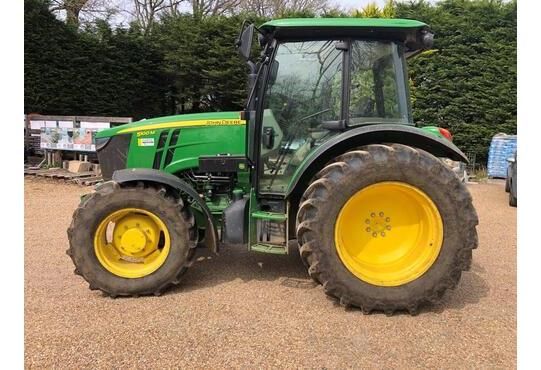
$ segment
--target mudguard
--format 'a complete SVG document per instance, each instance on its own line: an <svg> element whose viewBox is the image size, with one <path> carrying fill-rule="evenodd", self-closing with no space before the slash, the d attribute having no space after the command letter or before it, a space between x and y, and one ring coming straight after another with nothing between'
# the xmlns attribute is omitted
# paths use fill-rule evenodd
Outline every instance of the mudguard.
<svg viewBox="0 0 541 370"><path fill-rule="evenodd" d="M467 158L462 151L455 146L451 141L436 136L426 131L416 127L398 124L378 124L351 129L333 137L310 153L304 160L294 174L286 192L286 197L305 189L308 183L319 170L333 158L349 150L363 145L383 143L396 143L410 146L427 151L435 156L449 158L457 161L468 162Z"/></svg>
<svg viewBox="0 0 541 370"><path fill-rule="evenodd" d="M159 170L142 168L126 169L118 170L113 173L112 180L120 184L124 183L140 181L157 183L165 185L175 189L191 197L194 201L200 207L206 218L205 233L205 245L212 251L217 253L218 249L218 236L216 227L211 212L205 202L193 188L186 182L171 174Z"/></svg>

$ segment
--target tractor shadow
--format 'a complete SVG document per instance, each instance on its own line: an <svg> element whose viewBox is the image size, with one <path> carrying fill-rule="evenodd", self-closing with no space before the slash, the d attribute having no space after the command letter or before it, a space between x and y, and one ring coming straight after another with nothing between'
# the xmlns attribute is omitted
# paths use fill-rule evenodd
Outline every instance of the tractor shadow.
<svg viewBox="0 0 541 370"><path fill-rule="evenodd" d="M455 310L464 308L465 306L478 304L483 298L487 297L491 289L485 279L486 271L482 266L473 261L470 271L463 272L461 279L457 287L453 290L449 290L443 297L439 303L430 307L426 307L420 310L420 313L427 312L441 313L447 310Z"/></svg>
<svg viewBox="0 0 541 370"><path fill-rule="evenodd" d="M243 282L256 281L279 281L279 284L285 287L297 289L312 289L320 287L309 276L295 245L290 248L288 255L277 255L249 252L245 246L228 246L223 248L218 256L203 248L198 249L194 263L183 278L181 284L164 294L179 294L190 291L209 288L239 279ZM485 279L486 271L479 263L473 262L470 271L464 272L458 286L453 290L449 290L437 305L426 305L419 310L419 314L434 313L439 314L449 310L458 310L470 305L478 304L483 298L488 296L490 288ZM326 295L321 291L321 299L328 299L336 306L340 306L339 302L335 299ZM409 316L408 312L395 312L395 315L405 314ZM356 308L347 308L348 311L361 311ZM384 314L376 311L371 314Z"/></svg>
<svg viewBox="0 0 541 370"><path fill-rule="evenodd" d="M434 305L424 305L420 307L417 313L418 315L429 314L441 314L447 311L464 309L467 306L479 304L482 299L488 296L490 288L483 276L486 271L482 266L474 262L470 270L462 273L461 279L457 287L452 290L448 290L438 303ZM343 308L336 298L325 296L336 308ZM394 311L393 316L411 316L408 311ZM344 310L353 312L361 310L355 307L348 307ZM370 315L385 315L385 313L380 311L372 311Z"/></svg>
<svg viewBox="0 0 541 370"><path fill-rule="evenodd" d="M296 246L290 246L288 255L274 255L248 251L246 246L236 245L223 247L220 251L218 256L204 248L198 248L193 265L184 276L180 285L170 291L174 293L208 288L235 280L240 279L244 282L255 280L264 281L275 281L280 280L280 284L285 286L305 289L312 288L317 286L308 275L307 270L303 264Z"/></svg>

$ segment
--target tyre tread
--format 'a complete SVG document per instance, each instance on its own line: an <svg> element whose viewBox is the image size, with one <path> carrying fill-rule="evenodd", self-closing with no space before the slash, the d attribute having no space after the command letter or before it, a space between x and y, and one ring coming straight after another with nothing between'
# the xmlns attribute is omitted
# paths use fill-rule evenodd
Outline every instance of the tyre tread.
<svg viewBox="0 0 541 370"><path fill-rule="evenodd" d="M181 197L172 194L164 187L154 187L149 184L139 181L132 189L143 192L147 192L148 195L156 195L164 199L171 204L172 209L176 208L181 216L189 227L189 232L190 246L187 258L183 265L174 277L151 290L133 293L128 293L111 289L107 289L98 285L90 272L93 270L80 267L90 262L76 257L74 249L78 247L74 244L75 235L80 232L88 232L88 230L84 227L85 223L94 213L91 207L92 201L98 198L106 196L121 188L117 183L113 182L105 183L97 187L95 192L87 194L83 196L79 205L74 212L71 222L67 230L69 243L69 247L66 252L76 267L75 274L82 276L84 280L88 283L90 290L98 290L102 291L104 295L114 298L120 296L135 297L147 295L152 295L159 296L172 285L178 285L182 276L193 263L197 241L195 220L192 213L185 207Z"/></svg>
<svg viewBox="0 0 541 370"><path fill-rule="evenodd" d="M476 227L478 223L478 217L472 203L472 198L466 187L457 180L454 174L443 166L434 166L435 157L422 150L399 144L384 145L379 144L367 146L342 154L320 171L306 190L301 199L298 213L296 229L301 258L309 270L309 275L318 283L323 285L325 293L336 298L341 303L346 302L350 305L359 307L365 315L375 310L381 311L391 316L396 310L404 310L413 315L418 314L419 308L426 304L435 304L440 301L445 292L456 287L463 271L469 270L472 258L472 250L477 248L478 242ZM321 248L329 248L317 239L317 227L325 218L324 206L332 192L339 188L341 181L348 176L358 176L358 172L375 163L384 161L392 165L396 165L396 170L403 171L402 165L416 162L435 176L439 176L449 188L449 193L456 195L457 209L464 210L459 222L465 236L459 252L455 255L452 267L448 272L446 277L439 282L425 295L391 303L378 300L373 301L361 296L354 296L333 277L323 260Z"/></svg>

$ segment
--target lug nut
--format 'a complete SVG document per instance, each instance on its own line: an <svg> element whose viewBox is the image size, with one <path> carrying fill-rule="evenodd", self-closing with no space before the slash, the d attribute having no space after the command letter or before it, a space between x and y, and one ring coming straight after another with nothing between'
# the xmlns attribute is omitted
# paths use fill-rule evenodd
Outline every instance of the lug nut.
<svg viewBox="0 0 541 370"><path fill-rule="evenodd" d="M382 213L381 211L379 214L380 217L383 217L384 215L383 211Z"/></svg>
<svg viewBox="0 0 541 370"><path fill-rule="evenodd" d="M372 235L373 237L377 237L377 232L374 232Z"/></svg>
<svg viewBox="0 0 541 370"><path fill-rule="evenodd" d="M372 212L371 215L372 218L376 216L376 214Z"/></svg>
<svg viewBox="0 0 541 370"><path fill-rule="evenodd" d="M370 227L367 227L366 230L368 232L372 231L371 230Z"/></svg>

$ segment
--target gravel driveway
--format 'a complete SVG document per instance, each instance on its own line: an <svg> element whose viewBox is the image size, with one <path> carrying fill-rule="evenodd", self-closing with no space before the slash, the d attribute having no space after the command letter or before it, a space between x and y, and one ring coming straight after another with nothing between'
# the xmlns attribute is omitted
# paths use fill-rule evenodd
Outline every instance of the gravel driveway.
<svg viewBox="0 0 541 370"><path fill-rule="evenodd" d="M202 250L181 284L160 297L110 299L88 289L83 279L73 274L74 267L65 252L68 245L66 231L80 196L91 189L47 180L25 177L25 368L213 368L440 368L516 368L516 209L509 207L502 183L469 185L480 219L479 233L480 244L474 255L472 270L464 274L456 290L448 292L440 305L423 309L417 317L399 313L389 318L380 312L365 316L357 309L345 309L326 297L321 287L312 283L297 253L281 256L251 253L240 247L224 249L219 257Z"/></svg>

